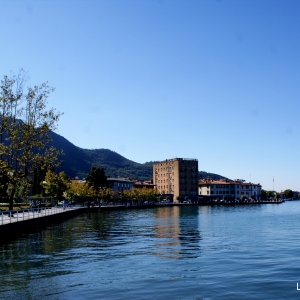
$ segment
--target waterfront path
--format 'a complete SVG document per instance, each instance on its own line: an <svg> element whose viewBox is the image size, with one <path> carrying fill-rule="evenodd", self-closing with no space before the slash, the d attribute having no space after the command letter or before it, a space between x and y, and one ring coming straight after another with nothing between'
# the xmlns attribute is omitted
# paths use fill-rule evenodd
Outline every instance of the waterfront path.
<svg viewBox="0 0 300 300"><path fill-rule="evenodd" d="M84 209L83 207L75 206L65 207L65 209L62 207L51 207L36 209L28 209L13 211L4 211L0 213L0 226L18 222L23 221L29 220L50 216L61 214L65 214L72 211L82 210Z"/></svg>

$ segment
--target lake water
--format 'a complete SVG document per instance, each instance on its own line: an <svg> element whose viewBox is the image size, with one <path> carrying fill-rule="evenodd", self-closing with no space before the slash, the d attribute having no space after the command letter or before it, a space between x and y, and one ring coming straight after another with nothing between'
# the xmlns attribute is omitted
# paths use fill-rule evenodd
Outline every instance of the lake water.
<svg viewBox="0 0 300 300"><path fill-rule="evenodd" d="M300 299L300 293L297 289L298 281L300 290L300 200L281 204L205 207L169 207L141 210L132 210L85 214L36 232L0 246L0 253L2 260L0 267L1 284L0 299L244 299Z"/></svg>

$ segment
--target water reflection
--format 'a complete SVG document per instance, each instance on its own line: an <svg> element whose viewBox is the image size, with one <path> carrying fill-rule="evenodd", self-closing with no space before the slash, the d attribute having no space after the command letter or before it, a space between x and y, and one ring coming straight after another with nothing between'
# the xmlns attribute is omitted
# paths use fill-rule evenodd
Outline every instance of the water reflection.
<svg viewBox="0 0 300 300"><path fill-rule="evenodd" d="M167 207L143 210L84 214L65 222L52 225L43 230L26 235L15 241L0 245L0 257L2 261L0 268L1 289L0 299L146 299L194 299L198 298L213 299L228 299L228 291L234 291L237 300L256 291L257 298L265 298L274 299L284 291L288 299L296 299L294 283L298 280L299 268L297 264L298 256L300 223L299 218L299 203L286 203L287 206L223 207ZM269 255L276 252L276 256ZM274 283L270 289L270 282Z"/></svg>
<svg viewBox="0 0 300 300"><path fill-rule="evenodd" d="M198 207L185 207L183 208L177 207L171 208L159 208L155 210L154 219L155 238L161 239L156 241L154 251L151 253L162 258L173 259L180 259L190 257L197 257L201 251L200 250L200 243L201 237L198 228Z"/></svg>

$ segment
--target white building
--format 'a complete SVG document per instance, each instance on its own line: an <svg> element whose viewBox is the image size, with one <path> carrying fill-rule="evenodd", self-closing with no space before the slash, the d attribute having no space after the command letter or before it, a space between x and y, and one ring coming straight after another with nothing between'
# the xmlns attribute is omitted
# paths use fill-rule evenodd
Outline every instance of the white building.
<svg viewBox="0 0 300 300"><path fill-rule="evenodd" d="M208 179L203 180L198 180L198 195L208 197L212 199L235 199L239 200L240 199L247 198L259 199L261 190L261 185L252 183L246 183L242 180L235 180L233 181L225 179L218 180Z"/></svg>

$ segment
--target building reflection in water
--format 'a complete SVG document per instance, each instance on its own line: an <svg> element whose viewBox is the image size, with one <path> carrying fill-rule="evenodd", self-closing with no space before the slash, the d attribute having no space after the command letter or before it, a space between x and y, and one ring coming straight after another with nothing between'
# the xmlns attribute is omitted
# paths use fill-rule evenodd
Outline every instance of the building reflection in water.
<svg viewBox="0 0 300 300"><path fill-rule="evenodd" d="M177 207L164 207L158 208L155 212L154 218L155 246L152 254L161 257L159 258L174 259L179 259L197 257L200 255L201 251L200 244L201 238L199 228L199 219L198 207Z"/></svg>

